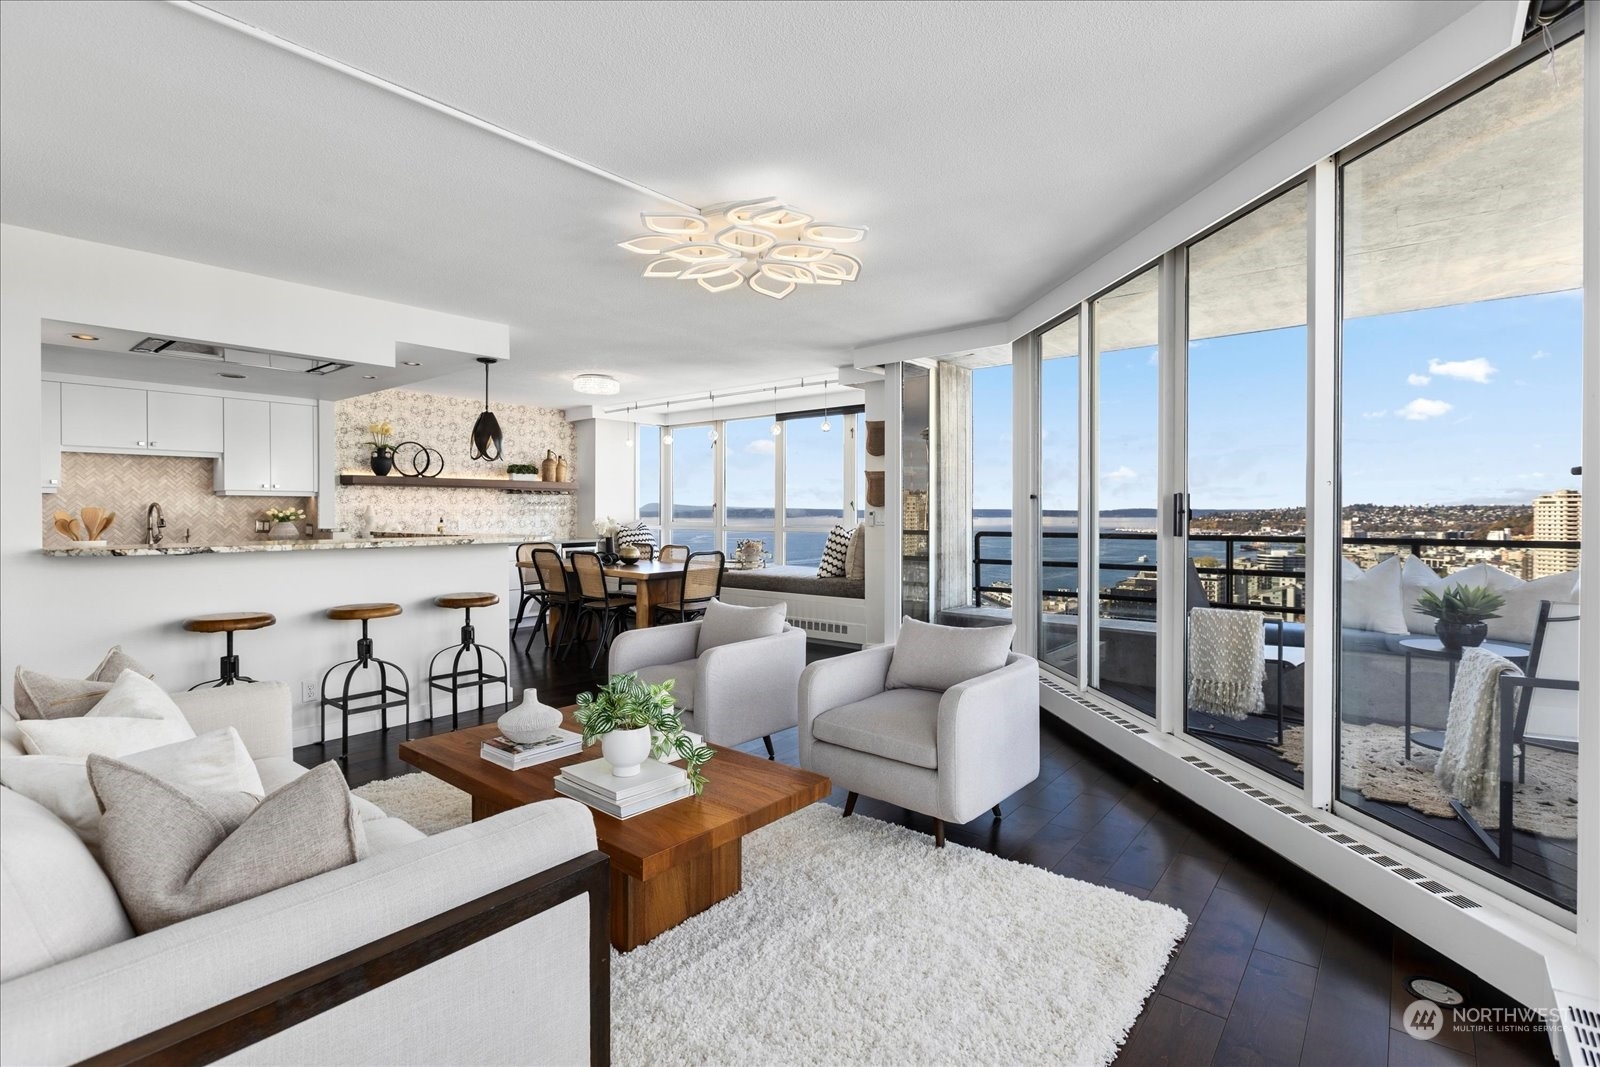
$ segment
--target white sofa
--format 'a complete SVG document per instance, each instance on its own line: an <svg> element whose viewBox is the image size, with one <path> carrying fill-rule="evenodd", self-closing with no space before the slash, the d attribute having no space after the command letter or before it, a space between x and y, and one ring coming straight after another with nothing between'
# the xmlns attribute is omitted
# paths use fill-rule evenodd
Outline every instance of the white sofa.
<svg viewBox="0 0 1600 1067"><path fill-rule="evenodd" d="M0 787L0 1063L67 1063L106 1053L108 1063L146 1058L254 1063L604 1063L609 1053L608 862L596 849L592 816L582 805L558 798L429 837L356 797L372 855L360 862L144 935L133 936L113 888L76 832L28 797ZM231 725L240 733L268 792L306 772L292 760L289 691L279 683L262 683L172 695L197 733ZM4 711L0 755L21 755L13 712Z"/></svg>

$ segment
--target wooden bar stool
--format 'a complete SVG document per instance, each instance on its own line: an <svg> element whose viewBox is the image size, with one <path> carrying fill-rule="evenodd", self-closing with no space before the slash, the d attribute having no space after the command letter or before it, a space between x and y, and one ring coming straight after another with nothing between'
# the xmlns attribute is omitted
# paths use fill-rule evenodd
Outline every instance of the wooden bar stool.
<svg viewBox="0 0 1600 1067"><path fill-rule="evenodd" d="M340 760L348 759L348 724L350 714L378 710L382 715L382 730L386 731L388 711L391 707L404 707L407 740L410 721L408 676L399 665L376 657L368 629L370 620L399 616L403 610L399 604L382 602L341 605L328 609L325 614L330 619L340 621L360 621L361 633L356 645L356 658L335 664L325 673L320 690L319 719L322 746L326 744L326 708L337 708L342 714L342 742ZM363 692L351 693L351 684L359 671L377 669L377 688ZM339 694L331 697L328 692L328 683L336 671L348 665ZM400 686L389 685L390 671L400 676Z"/></svg>
<svg viewBox="0 0 1600 1067"><path fill-rule="evenodd" d="M266 612L235 612L198 616L187 619L183 624L186 631L201 633L224 633L226 637L225 653L220 659L220 678L203 681L189 688L196 689L209 684L213 687L232 685L237 681L254 682L253 678L241 675L239 657L235 654L233 636L236 631L253 630L273 626L276 621L275 616Z"/></svg>
<svg viewBox="0 0 1600 1067"><path fill-rule="evenodd" d="M509 706L508 665L498 650L477 643L470 611L475 607L487 607L499 604L500 596L489 592L465 592L437 596L434 600L435 605L447 609L461 609L465 611L460 644L439 650L430 661L428 673L429 691L429 718L433 718L433 690L452 693L452 730L458 726L459 695L462 688L477 687L480 716L485 705L485 686L499 683L504 688L505 704ZM454 651L451 669L447 672L435 672L438 657ZM499 660L500 674L486 673L484 667L484 652ZM474 665L462 670L462 661L470 652L473 656Z"/></svg>

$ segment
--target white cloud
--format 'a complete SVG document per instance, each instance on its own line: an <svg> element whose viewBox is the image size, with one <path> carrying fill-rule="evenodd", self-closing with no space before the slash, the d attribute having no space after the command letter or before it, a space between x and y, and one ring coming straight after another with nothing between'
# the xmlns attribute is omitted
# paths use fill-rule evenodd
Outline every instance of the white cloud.
<svg viewBox="0 0 1600 1067"><path fill-rule="evenodd" d="M1428 385L1432 381L1431 376L1413 373L1407 376L1407 382L1409 385L1419 387Z"/></svg>
<svg viewBox="0 0 1600 1067"><path fill-rule="evenodd" d="M1430 359L1428 369L1431 375L1461 379L1487 385L1496 370L1487 359L1480 357L1475 359L1444 362L1436 359Z"/></svg>
<svg viewBox="0 0 1600 1067"><path fill-rule="evenodd" d="M1550 354L1548 352L1541 349L1534 352L1530 358L1535 361L1548 358Z"/></svg>
<svg viewBox="0 0 1600 1067"><path fill-rule="evenodd" d="M764 455L771 455L775 453L775 441L769 438L759 438L749 442L745 447L745 451L752 453Z"/></svg>
<svg viewBox="0 0 1600 1067"><path fill-rule="evenodd" d="M1452 410L1453 405L1443 401L1424 398L1416 398L1394 413L1399 417L1413 421L1421 421L1445 415Z"/></svg>
<svg viewBox="0 0 1600 1067"><path fill-rule="evenodd" d="M1102 477L1102 481L1117 482L1126 481L1138 477L1137 473L1128 466L1124 465L1115 470L1105 473Z"/></svg>
<svg viewBox="0 0 1600 1067"><path fill-rule="evenodd" d="M1378 410L1374 411L1369 411L1362 414L1362 419L1378 419L1386 417L1388 412L1384 410Z"/></svg>

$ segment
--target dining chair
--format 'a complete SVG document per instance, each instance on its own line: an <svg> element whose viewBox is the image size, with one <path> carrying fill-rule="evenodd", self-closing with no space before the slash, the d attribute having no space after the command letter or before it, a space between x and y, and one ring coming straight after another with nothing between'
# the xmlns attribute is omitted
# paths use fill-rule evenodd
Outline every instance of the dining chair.
<svg viewBox="0 0 1600 1067"><path fill-rule="evenodd" d="M559 614L555 629L546 628L547 648L559 657L569 650L577 628L578 602L579 598L560 553L554 548L534 548L531 553L544 595L541 610L546 615L554 608ZM526 654L531 654L532 635L530 634Z"/></svg>
<svg viewBox="0 0 1600 1067"><path fill-rule="evenodd" d="M658 608L658 615L671 621L686 622L703 614L708 603L719 595L725 563L724 553L718 551L690 553L684 564L683 574L665 600Z"/></svg>
<svg viewBox="0 0 1600 1067"><path fill-rule="evenodd" d="M625 623L627 607L633 602L631 597L612 592L607 587L603 565L597 553L579 552L570 556L578 584L578 610L580 618L593 618L598 624L595 649L591 656L590 667L594 667L609 647L612 634Z"/></svg>
<svg viewBox="0 0 1600 1067"><path fill-rule="evenodd" d="M545 628L548 614L545 588L533 559L533 551L541 549L555 551L557 546L547 541L523 543L517 546L515 555L520 583L521 593L517 616L512 628L513 636L521 626L528 604L537 602L538 612L534 627L528 636L527 650L530 655L532 639Z"/></svg>

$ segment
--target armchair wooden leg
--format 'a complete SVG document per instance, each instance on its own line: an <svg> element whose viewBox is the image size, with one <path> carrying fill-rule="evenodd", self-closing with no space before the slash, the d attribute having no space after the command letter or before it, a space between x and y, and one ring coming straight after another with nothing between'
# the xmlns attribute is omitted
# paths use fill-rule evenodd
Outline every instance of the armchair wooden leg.
<svg viewBox="0 0 1600 1067"><path fill-rule="evenodd" d="M770 735L764 735L763 740L769 760L775 760L775 751L772 739Z"/></svg>
<svg viewBox="0 0 1600 1067"><path fill-rule="evenodd" d="M945 845L945 827L943 821L939 819L934 819L934 830L935 846L942 849Z"/></svg>
<svg viewBox="0 0 1600 1067"><path fill-rule="evenodd" d="M858 798L858 793L854 792L848 792L843 817L847 818L852 815Z"/></svg>
<svg viewBox="0 0 1600 1067"><path fill-rule="evenodd" d="M1003 814L1000 805L996 804L992 809L993 818L997 821L1003 820Z"/></svg>

